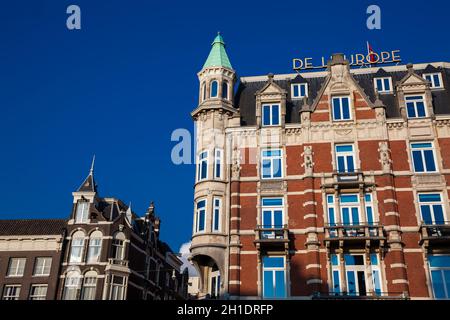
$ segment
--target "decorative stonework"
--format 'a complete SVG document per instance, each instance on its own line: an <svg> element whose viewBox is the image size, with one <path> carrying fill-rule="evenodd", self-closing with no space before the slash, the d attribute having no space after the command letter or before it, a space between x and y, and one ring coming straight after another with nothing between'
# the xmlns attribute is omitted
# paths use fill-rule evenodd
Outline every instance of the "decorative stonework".
<svg viewBox="0 0 450 320"><path fill-rule="evenodd" d="M392 159L391 161L390 154L390 150L388 147L388 146L387 142L380 142L379 145L379 149L378 149L380 160L379 160L381 164L383 172L389 172L391 169Z"/></svg>
<svg viewBox="0 0 450 320"><path fill-rule="evenodd" d="M310 146L305 146L302 155L304 158L304 162L302 165L305 169L305 175L309 176L313 175L313 169L314 165L313 158L313 154L312 147Z"/></svg>

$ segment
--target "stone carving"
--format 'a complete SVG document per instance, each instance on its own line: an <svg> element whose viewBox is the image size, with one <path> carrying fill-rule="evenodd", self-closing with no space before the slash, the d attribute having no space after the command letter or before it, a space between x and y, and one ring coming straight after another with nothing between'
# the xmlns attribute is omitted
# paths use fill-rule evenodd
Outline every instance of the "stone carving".
<svg viewBox="0 0 450 320"><path fill-rule="evenodd" d="M233 161L231 167L231 171L232 179L234 180L238 180L240 176L240 172L241 168L240 163L240 150L235 146L233 149Z"/></svg>
<svg viewBox="0 0 450 320"><path fill-rule="evenodd" d="M378 151L380 156L380 160L379 160L382 166L382 170L386 172L391 170L391 165L392 161L390 157L390 150L389 150L387 142L380 142Z"/></svg>
<svg viewBox="0 0 450 320"><path fill-rule="evenodd" d="M313 154L312 147L310 146L306 146L304 147L304 151L302 154L304 158L304 162L302 165L305 169L305 175L312 175L313 173L313 168L314 164L313 159Z"/></svg>

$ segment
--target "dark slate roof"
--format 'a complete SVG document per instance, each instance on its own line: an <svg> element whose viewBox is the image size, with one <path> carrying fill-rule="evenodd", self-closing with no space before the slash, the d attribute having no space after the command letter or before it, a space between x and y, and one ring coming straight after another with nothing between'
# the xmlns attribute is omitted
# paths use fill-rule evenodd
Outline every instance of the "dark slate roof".
<svg viewBox="0 0 450 320"><path fill-rule="evenodd" d="M326 78L323 75L319 77L311 77L305 78L297 75L294 79L274 80L275 83L288 92L286 110L286 123L300 123L299 112L302 108L304 103L303 100L291 99L290 83L308 83L308 95L307 103L310 107L316 98ZM268 80L250 81L240 82L235 97L235 106L240 109L241 119L241 126L256 125L256 100L255 93L262 88L266 84ZM437 68L429 64L425 69L414 70L415 73L421 76L425 73L438 72L442 72L442 77L445 90L439 89L431 90L433 101L433 107L435 115L444 114L450 114L450 69L438 67ZM376 73L358 74L352 74L354 78L358 83L373 104L376 99L376 95L374 85L374 78L379 77L392 77L392 81L393 87L407 75L407 71L390 71L380 68ZM380 99L386 107L386 112L387 118L396 118L400 117L399 108L396 95L392 94L379 94Z"/></svg>
<svg viewBox="0 0 450 320"><path fill-rule="evenodd" d="M97 192L97 186L94 179L93 173L90 173L86 178L79 188L78 191L85 192Z"/></svg>
<svg viewBox="0 0 450 320"><path fill-rule="evenodd" d="M66 220L62 219L20 219L18 220L0 220L0 236L21 235L58 235L62 234L66 226Z"/></svg>
<svg viewBox="0 0 450 320"><path fill-rule="evenodd" d="M308 89L309 95L306 104L311 105L320 90L325 79L325 77L310 78L297 77L296 78L283 80L274 80L274 82L288 93L286 107L286 123L300 123L299 113L304 103L303 99L291 99L291 83L308 83ZM267 82L267 80L263 81L249 82L240 82L235 97L235 106L240 108L241 118L241 125L256 125L256 98L255 94L258 90L262 89Z"/></svg>

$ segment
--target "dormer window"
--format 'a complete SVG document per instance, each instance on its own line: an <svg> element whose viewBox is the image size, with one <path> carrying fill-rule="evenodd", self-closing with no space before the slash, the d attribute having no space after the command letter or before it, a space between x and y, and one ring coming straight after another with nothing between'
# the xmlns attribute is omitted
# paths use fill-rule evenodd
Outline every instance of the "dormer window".
<svg viewBox="0 0 450 320"><path fill-rule="evenodd" d="M420 95L408 95L410 96L405 96L405 98L407 113L408 118L422 118L427 116L426 111L425 105L424 96Z"/></svg>
<svg viewBox="0 0 450 320"><path fill-rule="evenodd" d="M332 100L332 106L333 120L338 121L342 121L351 120L350 99L348 96L344 96L340 97L333 97Z"/></svg>
<svg viewBox="0 0 450 320"><path fill-rule="evenodd" d="M441 73L431 73L427 74L424 74L423 77L426 80L430 83L430 88L432 89L443 88L442 79Z"/></svg>
<svg viewBox="0 0 450 320"><path fill-rule="evenodd" d="M280 125L280 104L263 104L262 107L262 122L263 126L275 126Z"/></svg>
<svg viewBox="0 0 450 320"><path fill-rule="evenodd" d="M217 98L218 96L218 82L217 80L213 80L211 83L210 93L210 97L213 98Z"/></svg>
<svg viewBox="0 0 450 320"><path fill-rule="evenodd" d="M88 221L89 206L89 202L85 200L80 200L79 202L78 200L77 207L75 221L77 223L87 223Z"/></svg>
<svg viewBox="0 0 450 320"><path fill-rule="evenodd" d="M375 78L374 80L376 91L379 93L388 93L392 92L392 81L391 77L386 77L384 78Z"/></svg>
<svg viewBox="0 0 450 320"><path fill-rule="evenodd" d="M298 99L309 96L308 95L308 87L307 83L294 83L296 84L291 84L291 95L293 99Z"/></svg>

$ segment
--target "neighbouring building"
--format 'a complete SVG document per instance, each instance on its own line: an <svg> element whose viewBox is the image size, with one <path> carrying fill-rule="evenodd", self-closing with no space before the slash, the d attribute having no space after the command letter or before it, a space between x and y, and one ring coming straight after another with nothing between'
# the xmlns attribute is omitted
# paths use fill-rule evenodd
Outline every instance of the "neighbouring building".
<svg viewBox="0 0 450 320"><path fill-rule="evenodd" d="M264 76L241 77L235 92L236 74L227 55L223 38L219 34L213 42L211 52L198 75L200 86L198 107L191 113L197 129L196 143L197 157L191 258L200 274L200 297L215 297L236 299L257 298L384 298L443 299L450 298L450 227L449 223L450 155L450 63L442 62L387 66L375 66L352 69L342 54L334 54L323 71L316 71Z"/></svg>
<svg viewBox="0 0 450 320"><path fill-rule="evenodd" d="M130 205L125 205L121 200L113 198L103 198L98 195L92 167L89 174L73 196L73 208L69 219L15 220L0 220L0 291L4 300L154 300L185 299L187 295L188 273L180 269L182 262L166 243L159 239L160 219L155 215L153 202L149 207L144 217L137 216L132 210Z"/></svg>

